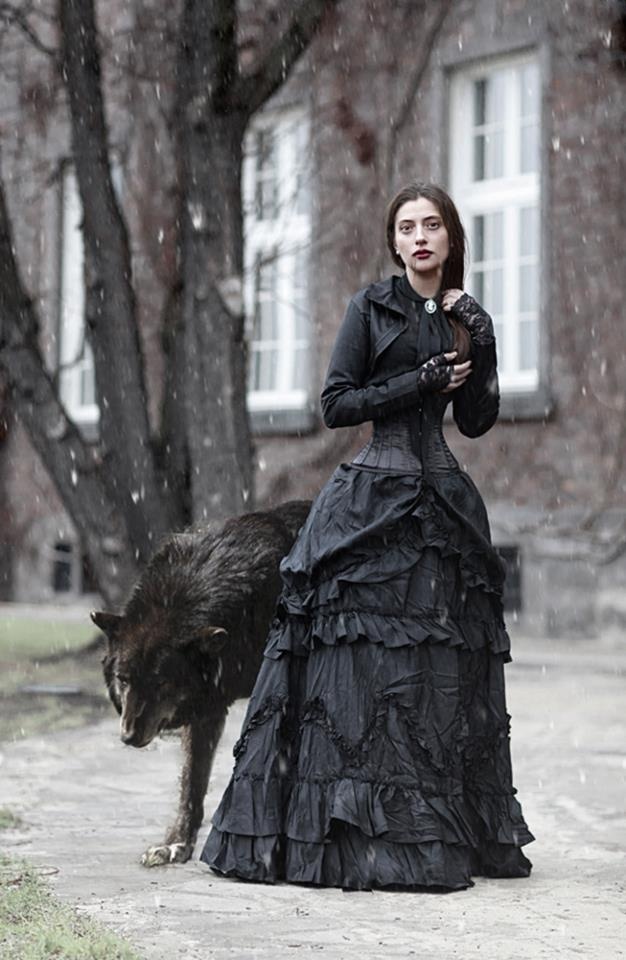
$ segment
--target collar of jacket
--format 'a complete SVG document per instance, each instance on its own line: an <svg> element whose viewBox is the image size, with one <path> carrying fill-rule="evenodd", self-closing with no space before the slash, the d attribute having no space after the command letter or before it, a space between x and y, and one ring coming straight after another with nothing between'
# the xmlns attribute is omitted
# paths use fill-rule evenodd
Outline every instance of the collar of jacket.
<svg viewBox="0 0 626 960"><path fill-rule="evenodd" d="M370 310L370 328L372 336L372 346L369 369L371 373L377 360L380 356L394 340L408 328L408 318L394 293L394 275L371 284L363 292L364 297L373 305L382 307L383 311Z"/></svg>
<svg viewBox="0 0 626 960"><path fill-rule="evenodd" d="M395 295L394 284L394 280L399 278L393 275L382 280L372 283L365 289L364 294L367 299L384 307L406 318L406 313Z"/></svg>

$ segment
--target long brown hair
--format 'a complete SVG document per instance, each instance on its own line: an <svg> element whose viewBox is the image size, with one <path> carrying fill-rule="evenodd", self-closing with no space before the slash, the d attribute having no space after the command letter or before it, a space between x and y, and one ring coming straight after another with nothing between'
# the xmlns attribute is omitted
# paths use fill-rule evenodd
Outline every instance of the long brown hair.
<svg viewBox="0 0 626 960"><path fill-rule="evenodd" d="M449 254L444 264L442 276L441 289L463 288L467 244L465 232L456 207L450 196L438 185L415 181L402 188L393 198L388 206L386 220L386 240L391 257L395 264L405 270L405 264L395 250L395 223L397 214L401 206L407 202L423 197L436 205L448 234L449 246ZM455 362L461 362L470 356L471 348L471 339L465 327L449 313L445 314L454 332L454 349L459 352Z"/></svg>

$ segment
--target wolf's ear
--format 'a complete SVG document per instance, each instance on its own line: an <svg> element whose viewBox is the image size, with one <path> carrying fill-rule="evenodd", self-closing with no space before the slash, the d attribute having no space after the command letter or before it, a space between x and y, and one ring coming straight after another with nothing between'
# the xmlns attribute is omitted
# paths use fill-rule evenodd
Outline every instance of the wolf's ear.
<svg viewBox="0 0 626 960"><path fill-rule="evenodd" d="M207 626L194 636L190 643L194 646L202 650L203 653L210 655L216 655L221 651L225 644L229 634L225 628L217 626Z"/></svg>
<svg viewBox="0 0 626 960"><path fill-rule="evenodd" d="M90 617L94 623L102 632L106 634L109 639L113 639L120 625L123 618L122 616L110 613L95 611L90 611Z"/></svg>

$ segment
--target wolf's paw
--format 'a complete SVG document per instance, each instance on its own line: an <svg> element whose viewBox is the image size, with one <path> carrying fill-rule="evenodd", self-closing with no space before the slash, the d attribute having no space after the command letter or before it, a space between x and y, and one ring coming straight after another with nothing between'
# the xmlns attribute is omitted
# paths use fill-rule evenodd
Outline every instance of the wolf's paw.
<svg viewBox="0 0 626 960"><path fill-rule="evenodd" d="M193 849L192 845L181 842L179 843L165 844L148 848L141 856L141 864L148 868L165 865L171 863L183 863L188 861L192 855Z"/></svg>

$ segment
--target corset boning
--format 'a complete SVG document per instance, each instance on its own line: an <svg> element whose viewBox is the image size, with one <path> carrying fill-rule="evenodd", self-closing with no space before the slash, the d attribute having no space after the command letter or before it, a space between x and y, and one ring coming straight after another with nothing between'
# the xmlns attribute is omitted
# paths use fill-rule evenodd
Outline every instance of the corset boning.
<svg viewBox="0 0 626 960"><path fill-rule="evenodd" d="M443 406L442 410L412 409L390 417L374 421L372 437L353 459L353 464L378 470L408 473L447 473L460 470L459 464L447 445L442 430Z"/></svg>

